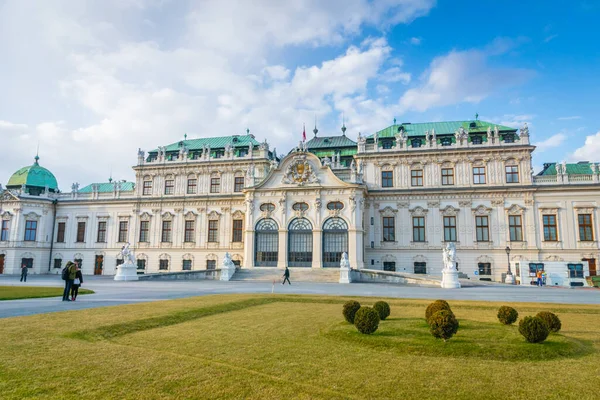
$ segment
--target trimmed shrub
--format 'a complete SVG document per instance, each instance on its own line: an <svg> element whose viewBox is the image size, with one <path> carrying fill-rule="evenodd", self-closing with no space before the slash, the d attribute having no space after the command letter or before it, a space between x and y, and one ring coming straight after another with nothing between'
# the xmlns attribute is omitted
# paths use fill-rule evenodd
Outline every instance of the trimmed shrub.
<svg viewBox="0 0 600 400"><path fill-rule="evenodd" d="M384 320L389 316L391 311L388 303L384 301L377 301L373 306L373 307L378 313L380 320Z"/></svg>
<svg viewBox="0 0 600 400"><path fill-rule="evenodd" d="M559 318L554 313L545 311L544 311L537 313L536 317L542 319L547 326L550 331L555 333L560 331L561 327L561 322Z"/></svg>
<svg viewBox="0 0 600 400"><path fill-rule="evenodd" d="M458 331L459 325L458 321L454 315L451 310L441 310L431 315L428 321L430 328L431 333L434 337L443 339L445 341L449 339Z"/></svg>
<svg viewBox="0 0 600 400"><path fill-rule="evenodd" d="M519 331L525 338L527 342L534 343L538 343L542 342L546 339L549 334L549 330L545 322L540 318L536 316L528 316L519 321Z"/></svg>
<svg viewBox="0 0 600 400"><path fill-rule="evenodd" d="M501 306L498 311L497 316L500 322L506 325L510 325L514 323L518 318L518 312L514 308L507 306Z"/></svg>
<svg viewBox="0 0 600 400"><path fill-rule="evenodd" d="M343 314L346 321L352 324L354 324L355 316L356 313L361 307L360 303L356 301L349 301L344 304L343 309Z"/></svg>
<svg viewBox="0 0 600 400"><path fill-rule="evenodd" d="M427 321L430 317L437 312L442 310L446 310L451 311L451 309L448 303L444 300L436 300L427 307L425 315Z"/></svg>
<svg viewBox="0 0 600 400"><path fill-rule="evenodd" d="M376 310L370 307L361 307L356 313L354 320L354 323L359 332L365 334L369 334L373 333L378 329L379 321L380 321L379 316Z"/></svg>

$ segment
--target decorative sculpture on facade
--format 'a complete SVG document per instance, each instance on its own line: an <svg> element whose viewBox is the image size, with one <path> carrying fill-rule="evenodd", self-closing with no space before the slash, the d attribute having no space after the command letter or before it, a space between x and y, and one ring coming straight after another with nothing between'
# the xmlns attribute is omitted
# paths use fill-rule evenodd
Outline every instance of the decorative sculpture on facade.
<svg viewBox="0 0 600 400"><path fill-rule="evenodd" d="M528 137L529 135L529 131L527 123L525 122L523 126L523 127L520 128L520 136L523 137Z"/></svg>
<svg viewBox="0 0 600 400"><path fill-rule="evenodd" d="M452 242L448 242L443 250L443 255L444 271L456 271L456 245Z"/></svg>
<svg viewBox="0 0 600 400"><path fill-rule="evenodd" d="M282 183L287 184L296 184L301 186L308 183L318 183L319 179L314 172L312 167L310 163L306 160L306 156L301 156L294 159L288 166L284 174L282 181Z"/></svg>

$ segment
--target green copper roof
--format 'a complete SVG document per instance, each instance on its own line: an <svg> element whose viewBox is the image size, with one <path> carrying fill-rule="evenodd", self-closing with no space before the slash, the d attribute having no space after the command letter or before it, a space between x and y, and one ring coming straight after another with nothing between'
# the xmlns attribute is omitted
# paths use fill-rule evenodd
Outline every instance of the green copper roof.
<svg viewBox="0 0 600 400"><path fill-rule="evenodd" d="M347 148L338 150L331 148L333 149L329 149L309 150L309 151L319 158L326 157L330 157L334 155L334 153L339 153L340 157L348 156L352 156L358 153L356 148Z"/></svg>
<svg viewBox="0 0 600 400"><path fill-rule="evenodd" d="M591 175L592 171L589 162L580 162L575 164L566 164L566 171L568 175ZM536 175L540 176L557 175L556 167L556 163L544 163L544 169Z"/></svg>
<svg viewBox="0 0 600 400"><path fill-rule="evenodd" d="M346 147L356 147L358 144L344 135L339 136L321 137L316 136L311 139L307 142L307 148L309 151L317 149L341 148Z"/></svg>
<svg viewBox="0 0 600 400"><path fill-rule="evenodd" d="M35 161L31 166L23 167L12 175L7 184L7 188L20 188L23 184L29 187L45 188L47 185L50 191L57 191L58 189L57 181L55 177L50 171L45 168L40 166L38 161L40 157L36 156Z"/></svg>
<svg viewBox="0 0 600 400"><path fill-rule="evenodd" d="M92 193L92 185L98 185L98 193L111 193L115 191L115 186L118 182L106 182L104 183L97 183L88 185L83 188L79 190L79 193ZM134 182L121 182L120 192L133 191L135 186Z"/></svg>
<svg viewBox="0 0 600 400"><path fill-rule="evenodd" d="M486 133L489 126L492 130L497 126L500 132L516 132L515 128L478 120L473 120L471 121L458 121L440 122L414 123L394 124L377 132L379 138L393 137L397 134L400 127L404 127L404 130L408 137L415 136L425 136L426 131L431 132L434 128L437 135L453 134L461 127L470 133ZM374 134L367 137L369 138L373 138Z"/></svg>
<svg viewBox="0 0 600 400"><path fill-rule="evenodd" d="M218 137L200 138L196 139L184 140L166 146L166 152L179 151L181 145L185 145L190 151L200 150L205 146L210 146L211 150L214 149L225 148L225 146L229 144L234 147L247 147L251 144L256 146L261 144L252 136L254 135L247 134L245 135L234 135ZM158 149L150 150L150 153L157 153Z"/></svg>

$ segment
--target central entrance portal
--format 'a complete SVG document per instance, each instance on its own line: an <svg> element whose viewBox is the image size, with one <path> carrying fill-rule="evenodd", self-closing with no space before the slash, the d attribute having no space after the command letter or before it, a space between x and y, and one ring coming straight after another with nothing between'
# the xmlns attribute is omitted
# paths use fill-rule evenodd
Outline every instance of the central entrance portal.
<svg viewBox="0 0 600 400"><path fill-rule="evenodd" d="M312 225L306 218L297 218L292 221L289 226L288 255L288 265L291 267L312 267L313 253L313 242Z"/></svg>

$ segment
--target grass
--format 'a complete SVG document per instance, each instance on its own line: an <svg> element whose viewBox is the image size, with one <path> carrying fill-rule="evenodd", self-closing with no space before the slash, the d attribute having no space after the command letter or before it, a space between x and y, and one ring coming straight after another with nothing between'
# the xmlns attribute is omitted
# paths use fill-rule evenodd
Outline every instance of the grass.
<svg viewBox="0 0 600 400"><path fill-rule="evenodd" d="M423 314L429 301L388 299L392 313L374 335L359 335L351 324L345 323L341 311L345 298L318 296L223 295L2 319L0 325L3 339L0 343L0 397L9 399L38 398L160 399L169 398L251 398L260 399L299 398L303 399L428 398L463 399L575 398L579 400L598 398L597 379L600 372L600 309L596 306L549 305L525 303L509 304L518 310L521 317L545 310L556 312L564 325L560 334L551 334L544 344L529 344L518 334L516 326L505 326L496 321L496 312L501 303L456 301L450 303L461 324L457 335L445 343L429 335ZM379 299L356 299L367 306Z"/></svg>
<svg viewBox="0 0 600 400"><path fill-rule="evenodd" d="M23 286L0 286L0 300L11 300L33 298L56 297L63 295L64 288L56 287L45 287ZM79 295L92 294L94 291L87 289L80 288L78 293Z"/></svg>

